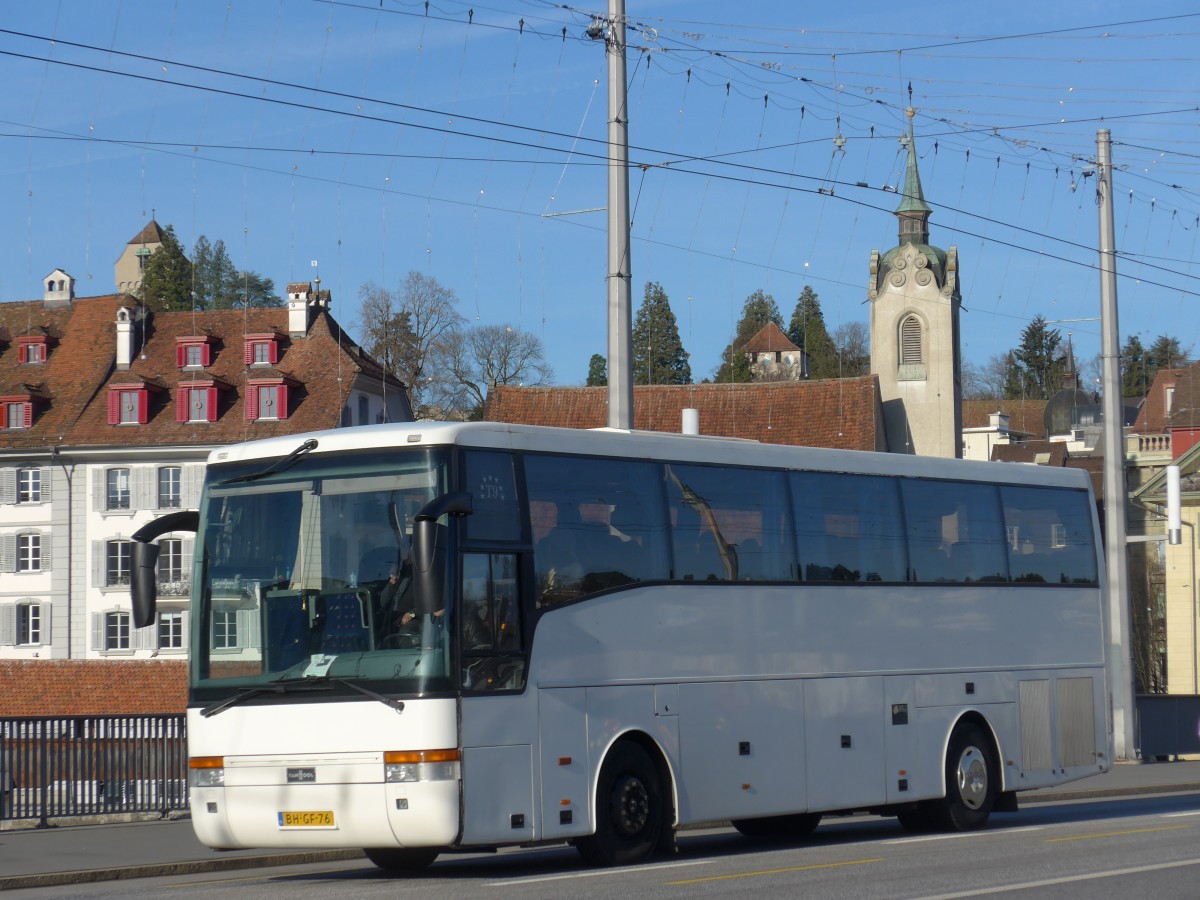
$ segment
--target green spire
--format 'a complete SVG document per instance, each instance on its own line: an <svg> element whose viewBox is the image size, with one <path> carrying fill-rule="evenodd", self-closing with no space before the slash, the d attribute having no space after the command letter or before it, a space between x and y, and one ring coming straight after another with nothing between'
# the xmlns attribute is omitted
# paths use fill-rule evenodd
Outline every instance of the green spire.
<svg viewBox="0 0 1200 900"><path fill-rule="evenodd" d="M901 245L910 241L917 244L928 244L928 221L933 209L925 202L918 169L913 126L914 109L910 106L905 110L909 120L909 132L900 140L907 145L908 152L905 177L901 201L895 212L899 222L899 241Z"/></svg>

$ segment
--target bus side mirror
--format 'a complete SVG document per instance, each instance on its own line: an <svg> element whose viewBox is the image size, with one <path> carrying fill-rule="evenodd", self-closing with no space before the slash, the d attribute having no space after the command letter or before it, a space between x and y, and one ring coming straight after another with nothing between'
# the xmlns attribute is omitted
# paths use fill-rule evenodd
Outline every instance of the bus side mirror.
<svg viewBox="0 0 1200 900"><path fill-rule="evenodd" d="M154 622L156 609L156 565L159 553L158 545L150 542L162 535L175 531L187 531L195 533L199 525L199 512L187 510L167 514L156 519L139 529L131 536L131 580L132 625L138 628L148 626Z"/></svg>
<svg viewBox="0 0 1200 900"><path fill-rule="evenodd" d="M472 496L466 493L458 492L442 496L425 505L414 517L412 544L412 564L414 610L421 615L430 615L444 607L447 572L447 562L450 557L451 530L437 521L442 515L465 516L473 513Z"/></svg>

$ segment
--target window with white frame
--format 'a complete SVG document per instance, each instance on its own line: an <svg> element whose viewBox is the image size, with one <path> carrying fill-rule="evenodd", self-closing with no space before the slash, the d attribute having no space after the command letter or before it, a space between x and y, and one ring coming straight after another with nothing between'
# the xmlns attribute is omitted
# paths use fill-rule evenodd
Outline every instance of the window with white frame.
<svg viewBox="0 0 1200 900"><path fill-rule="evenodd" d="M23 429L29 427L26 412L29 403L22 400L16 401L8 401L4 403L4 427L7 429Z"/></svg>
<svg viewBox="0 0 1200 900"><path fill-rule="evenodd" d="M183 612L179 610L163 610L158 615L157 630L158 648L163 650L174 649L183 649L184 645L183 630Z"/></svg>
<svg viewBox="0 0 1200 900"><path fill-rule="evenodd" d="M131 508L130 473L128 468L107 469L106 476L106 499L105 508L109 510L126 510Z"/></svg>
<svg viewBox="0 0 1200 900"><path fill-rule="evenodd" d="M41 535L37 533L22 533L17 536L17 550L16 568L17 572L40 572L42 568L42 558Z"/></svg>
<svg viewBox="0 0 1200 900"><path fill-rule="evenodd" d="M188 401L189 421L210 421L210 390L205 386L204 388L193 388L188 391Z"/></svg>
<svg viewBox="0 0 1200 900"><path fill-rule="evenodd" d="M131 650L131 628L130 613L121 611L112 611L104 614L103 650Z"/></svg>
<svg viewBox="0 0 1200 900"><path fill-rule="evenodd" d="M43 613L42 604L34 602L24 602L16 604L15 612L15 644L21 646L38 645L42 644L43 624Z"/></svg>
<svg viewBox="0 0 1200 900"><path fill-rule="evenodd" d="M37 468L18 469L17 480L17 503L41 503L41 470Z"/></svg>
<svg viewBox="0 0 1200 900"><path fill-rule="evenodd" d="M131 545L128 540L111 540L106 543L105 558L106 562L105 575L105 586L126 586L130 584L130 563Z"/></svg>
<svg viewBox="0 0 1200 900"><path fill-rule="evenodd" d="M216 608L213 612L212 649L233 649L237 648L238 629L237 612L236 608Z"/></svg>
<svg viewBox="0 0 1200 900"><path fill-rule="evenodd" d="M204 350L203 345L196 344L192 344L185 347L185 365L189 367L204 367Z"/></svg>
<svg viewBox="0 0 1200 900"><path fill-rule="evenodd" d="M167 538L158 541L159 551L157 567L157 575L158 593L165 595L173 595L186 594L188 590L186 563L184 557L183 540L176 538Z"/></svg>
<svg viewBox="0 0 1200 900"><path fill-rule="evenodd" d="M181 508L181 468L176 466L159 467L158 474L158 509Z"/></svg>

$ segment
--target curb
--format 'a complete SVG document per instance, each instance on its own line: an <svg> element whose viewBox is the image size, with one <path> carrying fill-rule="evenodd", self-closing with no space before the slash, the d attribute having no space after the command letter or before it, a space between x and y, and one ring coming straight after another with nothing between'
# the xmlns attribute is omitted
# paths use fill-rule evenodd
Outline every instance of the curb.
<svg viewBox="0 0 1200 900"><path fill-rule="evenodd" d="M179 875L303 864L366 858L361 850L347 849L288 853L260 856L229 857L224 859L196 860L92 870L79 870L49 873L8 876L0 876L0 891L9 890Z"/></svg>

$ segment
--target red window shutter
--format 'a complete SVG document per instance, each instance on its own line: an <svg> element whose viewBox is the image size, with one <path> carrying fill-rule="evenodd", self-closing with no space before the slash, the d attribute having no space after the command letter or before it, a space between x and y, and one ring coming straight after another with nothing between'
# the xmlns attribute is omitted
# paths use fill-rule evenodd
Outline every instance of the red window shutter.
<svg viewBox="0 0 1200 900"><path fill-rule="evenodd" d="M203 367L208 367L211 363L211 346L206 342L201 345L201 359Z"/></svg>
<svg viewBox="0 0 1200 900"><path fill-rule="evenodd" d="M28 344L18 344L18 361L21 365L27 363L28 359Z"/></svg>
<svg viewBox="0 0 1200 900"><path fill-rule="evenodd" d="M275 365L278 361L279 344L279 340L272 339L269 343L268 357L271 365Z"/></svg>
<svg viewBox="0 0 1200 900"><path fill-rule="evenodd" d="M120 420L120 391L116 390L110 390L108 397L108 424L112 425L119 424Z"/></svg>
<svg viewBox="0 0 1200 900"><path fill-rule="evenodd" d="M286 419L288 415L288 384L282 384L275 389L276 409L276 416L280 419Z"/></svg>
<svg viewBox="0 0 1200 900"><path fill-rule="evenodd" d="M176 422L186 422L190 420L189 409L189 389L186 387L178 387L176 397Z"/></svg>
<svg viewBox="0 0 1200 900"><path fill-rule="evenodd" d="M257 420L259 412L258 407L258 388L253 385L248 385L246 392L246 403L245 416L246 420L251 421Z"/></svg>
<svg viewBox="0 0 1200 900"><path fill-rule="evenodd" d="M254 361L254 342L247 340L244 343L244 362L246 366L250 366Z"/></svg>
<svg viewBox="0 0 1200 900"><path fill-rule="evenodd" d="M31 401L25 401L23 404L23 427L27 429L32 427L32 421L33 405Z"/></svg>
<svg viewBox="0 0 1200 900"><path fill-rule="evenodd" d="M143 389L137 392L137 420L138 424L147 424L148 420L148 390Z"/></svg>
<svg viewBox="0 0 1200 900"><path fill-rule="evenodd" d="M176 350L177 360L177 367L181 368L185 367L187 361L186 356L187 352L187 348L185 344L177 344Z"/></svg>
<svg viewBox="0 0 1200 900"><path fill-rule="evenodd" d="M208 393L208 413L207 420L214 423L217 419L218 392L215 387L210 387L206 389Z"/></svg>

